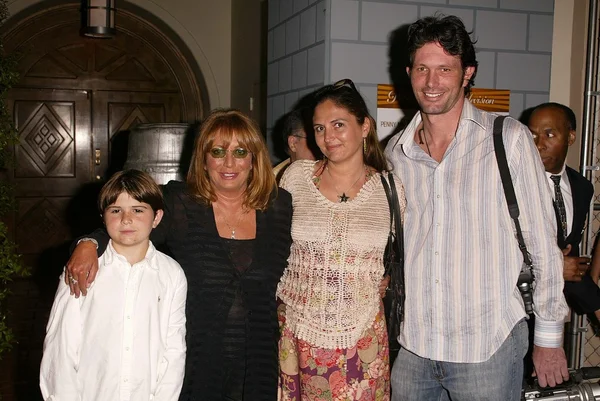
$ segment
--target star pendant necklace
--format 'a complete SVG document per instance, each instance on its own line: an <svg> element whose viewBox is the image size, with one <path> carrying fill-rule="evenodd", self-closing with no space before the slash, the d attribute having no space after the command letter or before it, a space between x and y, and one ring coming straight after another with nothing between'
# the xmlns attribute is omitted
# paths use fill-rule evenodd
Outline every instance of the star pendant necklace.
<svg viewBox="0 0 600 401"><path fill-rule="evenodd" d="M364 169L358 177L350 187L348 187L346 191L340 191L335 183L335 179L334 178L331 174L329 170L328 166L326 166L326 170L329 176L331 177L333 185L337 193L341 193L341 195L337 195L338 198L340 203L344 203L351 199L350 198L350 197L345 194L350 191L364 175ZM366 170L366 166L363 165L363 166Z"/></svg>

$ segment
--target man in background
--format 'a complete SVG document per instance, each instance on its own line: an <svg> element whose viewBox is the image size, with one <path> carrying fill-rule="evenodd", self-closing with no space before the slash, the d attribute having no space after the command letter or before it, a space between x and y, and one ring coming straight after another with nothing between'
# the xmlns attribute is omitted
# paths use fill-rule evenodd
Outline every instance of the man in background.
<svg viewBox="0 0 600 401"><path fill-rule="evenodd" d="M594 191L593 184L582 175L565 164L569 147L574 143L576 136L576 118L574 112L567 106L557 103L545 103L535 107L530 116L528 126L531 131L545 168L548 184L552 192L557 224L557 245L563 250L564 260L563 276L565 281L564 293L568 303L579 313L595 314L596 318L600 318L600 290L590 276L586 274L590 261L588 257L579 257L579 247Z"/></svg>
<svg viewBox="0 0 600 401"><path fill-rule="evenodd" d="M294 109L282 117L278 124L281 128L280 134L284 142L284 146L289 158L283 161L273 168L278 183L286 168L296 160L316 160L315 156L310 146L301 109Z"/></svg>

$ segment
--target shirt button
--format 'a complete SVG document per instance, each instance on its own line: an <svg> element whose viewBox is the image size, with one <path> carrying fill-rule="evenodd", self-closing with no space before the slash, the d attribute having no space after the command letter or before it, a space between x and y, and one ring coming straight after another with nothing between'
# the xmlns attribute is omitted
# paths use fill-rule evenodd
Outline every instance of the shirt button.
<svg viewBox="0 0 600 401"><path fill-rule="evenodd" d="M434 281L437 283L439 283L439 280L437 279Z"/></svg>
<svg viewBox="0 0 600 401"><path fill-rule="evenodd" d="M129 321L131 319L130 315L128 315L127 318ZM439 224L438 223L438 225L439 225Z"/></svg>
<svg viewBox="0 0 600 401"><path fill-rule="evenodd" d="M125 350L128 351L130 350L130 347L126 347Z"/></svg>
<svg viewBox="0 0 600 401"><path fill-rule="evenodd" d="M436 250L435 255L439 255L439 251L438 253Z"/></svg>
<svg viewBox="0 0 600 401"><path fill-rule="evenodd" d="M438 195L435 197L440 198L440 195Z"/></svg>
<svg viewBox="0 0 600 401"><path fill-rule="evenodd" d="M127 377L126 379L123 380L123 382L127 383L128 381Z"/></svg>

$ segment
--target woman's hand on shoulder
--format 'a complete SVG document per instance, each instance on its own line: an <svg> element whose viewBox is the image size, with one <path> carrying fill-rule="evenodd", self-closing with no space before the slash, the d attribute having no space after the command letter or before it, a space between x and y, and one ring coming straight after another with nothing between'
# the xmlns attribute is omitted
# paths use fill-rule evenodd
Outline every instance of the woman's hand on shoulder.
<svg viewBox="0 0 600 401"><path fill-rule="evenodd" d="M94 280L98 270L98 258L96 246L92 241L82 241L77 245L65 267L65 274L64 279L66 283L70 288L71 294L78 298L80 294L87 295L87 290Z"/></svg>

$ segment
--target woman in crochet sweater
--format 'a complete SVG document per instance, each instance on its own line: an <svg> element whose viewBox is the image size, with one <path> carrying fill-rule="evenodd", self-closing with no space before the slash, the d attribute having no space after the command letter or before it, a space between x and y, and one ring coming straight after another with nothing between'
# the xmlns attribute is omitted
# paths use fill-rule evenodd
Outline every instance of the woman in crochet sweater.
<svg viewBox="0 0 600 401"><path fill-rule="evenodd" d="M292 246L287 268L279 284L277 294L282 302L279 307L280 333L280 400L390 400L388 340L379 287L384 272L383 257L390 225L390 214L386 196L379 174L388 168L377 138L375 123L363 99L350 80L346 79L316 91L313 123L316 141L325 158L321 161L297 161L289 167L282 178L280 185L292 194L293 213L292 224ZM403 211L405 206L402 186L397 184Z"/></svg>

